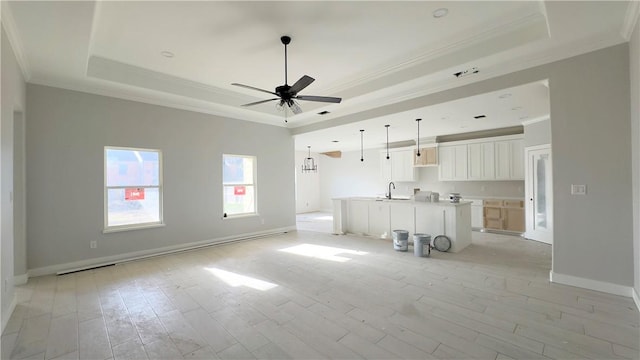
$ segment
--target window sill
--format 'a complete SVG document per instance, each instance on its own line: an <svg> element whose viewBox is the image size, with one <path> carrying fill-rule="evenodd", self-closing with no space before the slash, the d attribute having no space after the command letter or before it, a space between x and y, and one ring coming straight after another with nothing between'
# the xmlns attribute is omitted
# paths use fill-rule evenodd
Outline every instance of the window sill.
<svg viewBox="0 0 640 360"><path fill-rule="evenodd" d="M116 227L107 228L102 231L104 234L111 233L128 231L155 228L167 226L163 223L152 223L154 224L134 225L128 225Z"/></svg>
<svg viewBox="0 0 640 360"><path fill-rule="evenodd" d="M259 214L257 213L253 213L249 214L243 214L233 215L229 215L225 217L223 215L222 219L224 220L235 219L248 218L255 217L259 217Z"/></svg>

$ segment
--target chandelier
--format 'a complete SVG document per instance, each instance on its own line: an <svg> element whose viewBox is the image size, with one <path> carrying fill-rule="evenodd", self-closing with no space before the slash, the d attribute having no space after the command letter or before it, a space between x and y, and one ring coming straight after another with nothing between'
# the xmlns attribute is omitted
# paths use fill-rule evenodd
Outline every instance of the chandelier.
<svg viewBox="0 0 640 360"><path fill-rule="evenodd" d="M317 165L315 164L315 160L311 157L310 152L310 146L306 146L308 147L308 155L304 160L302 167L302 172L304 173L313 172L317 172Z"/></svg>

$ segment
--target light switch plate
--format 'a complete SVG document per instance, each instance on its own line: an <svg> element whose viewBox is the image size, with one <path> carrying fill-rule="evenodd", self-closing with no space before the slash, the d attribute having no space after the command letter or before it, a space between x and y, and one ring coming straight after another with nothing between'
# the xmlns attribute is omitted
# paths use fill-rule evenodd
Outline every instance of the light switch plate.
<svg viewBox="0 0 640 360"><path fill-rule="evenodd" d="M582 184L579 185L573 184L571 186L571 194L574 195L585 195L586 193L586 185Z"/></svg>

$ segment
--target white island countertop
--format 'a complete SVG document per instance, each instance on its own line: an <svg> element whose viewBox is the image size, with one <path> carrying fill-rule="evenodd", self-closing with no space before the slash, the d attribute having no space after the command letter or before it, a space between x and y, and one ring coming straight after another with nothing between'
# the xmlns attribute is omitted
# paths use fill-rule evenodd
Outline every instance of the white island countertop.
<svg viewBox="0 0 640 360"><path fill-rule="evenodd" d="M414 205L439 206L458 206L470 204L473 202L471 201L461 201L457 203L452 203L449 201L440 201L436 202L424 201L416 201L412 199L406 198L392 198L390 199L382 197L374 197L358 196L353 197L348 197L334 198L331 200L350 200L371 201L375 201L395 203L404 203Z"/></svg>

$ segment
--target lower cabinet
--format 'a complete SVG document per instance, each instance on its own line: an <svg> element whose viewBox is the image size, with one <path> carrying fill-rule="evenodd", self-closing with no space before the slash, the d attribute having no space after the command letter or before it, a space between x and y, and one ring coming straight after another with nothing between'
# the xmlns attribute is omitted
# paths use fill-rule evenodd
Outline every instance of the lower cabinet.
<svg viewBox="0 0 640 360"><path fill-rule="evenodd" d="M368 209L368 221L369 225L368 234L376 237L385 238L391 238L390 225L390 207L389 203L380 201L370 201Z"/></svg>
<svg viewBox="0 0 640 360"><path fill-rule="evenodd" d="M470 200L472 201L471 206L471 224L472 228L476 228L479 229L484 227L483 216L483 201L481 200Z"/></svg>
<svg viewBox="0 0 640 360"><path fill-rule="evenodd" d="M391 231L396 230L405 230L409 232L411 236L415 231L414 205L409 203L390 203L390 221Z"/></svg>
<svg viewBox="0 0 640 360"><path fill-rule="evenodd" d="M484 216L484 228L492 230L503 230L515 232L524 232L525 228L524 201L520 200L484 200L484 206L483 210Z"/></svg>
<svg viewBox="0 0 640 360"><path fill-rule="evenodd" d="M361 234L367 234L369 226L368 216L369 206L370 201L364 200L350 200L348 207L348 231L352 233Z"/></svg>

